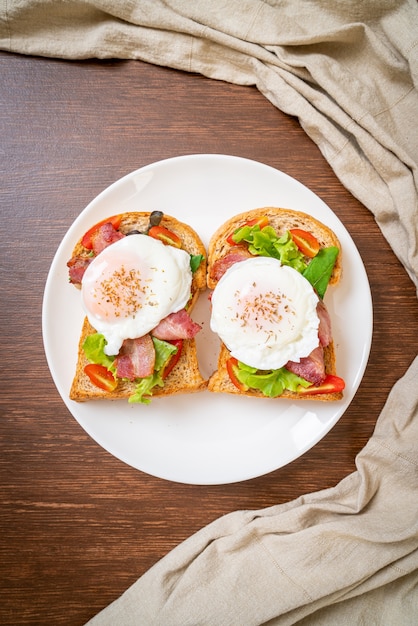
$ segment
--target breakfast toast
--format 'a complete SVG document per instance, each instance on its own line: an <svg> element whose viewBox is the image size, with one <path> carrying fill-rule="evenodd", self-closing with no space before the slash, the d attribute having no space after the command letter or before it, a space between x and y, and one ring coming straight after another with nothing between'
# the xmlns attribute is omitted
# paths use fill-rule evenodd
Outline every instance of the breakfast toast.
<svg viewBox="0 0 418 626"><path fill-rule="evenodd" d="M168 343L173 343L176 350L159 372L154 372L152 384L147 382L150 377L130 379L118 376L111 362L104 355L105 367L102 362L91 364L91 354L86 355L86 346L93 336L98 338L98 334L86 316L84 321L79 342L76 369L70 392L70 398L79 402L101 399L127 399L131 402L149 403L150 396L166 396L181 393L190 393L200 391L206 388L207 382L201 375L197 361L195 337L184 337ZM172 245L189 253L192 272L189 302L187 304L187 313L189 317L202 290L206 289L206 251L197 233L188 225L171 216L155 212L127 212L112 217L92 226L75 245L72 256L68 263L70 282L80 288L83 275L93 258L97 257L103 249L122 238L132 234L146 234L158 239L167 245ZM142 390L138 395L138 384ZM93 366L93 372L88 368Z"/></svg>
<svg viewBox="0 0 418 626"><path fill-rule="evenodd" d="M208 270L207 283L209 288L214 290L222 276L235 264L256 256L252 250L251 243L239 237L243 234L242 228L248 226L262 231L267 226L275 231L277 237L290 238L289 233L294 232L294 238L299 244L303 263L307 268L319 251L326 249L334 251L334 261L325 283L318 285L319 293L319 305L326 320L329 325L330 321L323 300L324 291L328 285L337 285L340 280L342 272L341 257L341 245L335 233L328 227L309 215L298 211L273 207L263 207L234 216L219 227L210 240L208 251ZM334 344L329 326L327 332L329 336L325 346L317 348L322 360L323 373L321 382L304 386L299 385L293 389L284 388L278 396L269 396L294 400L307 399L327 402L341 399L344 386L344 381L336 375L336 360ZM239 363L232 357L228 348L221 339L217 368L208 381L208 389L213 392L235 394L257 397L266 397L262 390L248 386L243 375L240 380ZM303 367L296 366L298 374L303 377L299 370L304 371ZM264 371L259 374L270 374ZM252 240L250 235L247 239Z"/></svg>

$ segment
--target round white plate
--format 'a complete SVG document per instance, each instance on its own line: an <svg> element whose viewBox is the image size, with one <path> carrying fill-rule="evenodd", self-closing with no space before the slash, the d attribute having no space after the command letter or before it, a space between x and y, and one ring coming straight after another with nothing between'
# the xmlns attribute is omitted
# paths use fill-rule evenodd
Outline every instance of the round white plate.
<svg viewBox="0 0 418 626"><path fill-rule="evenodd" d="M45 287L42 324L45 351L52 377L63 400L75 419L96 442L120 460L142 471L167 480L193 484L220 484L246 480L268 473L289 463L313 447L337 422L352 401L364 373L370 352L372 332L372 301L367 275L357 248L342 223L323 201L299 182L278 170L257 162L231 156L202 154L174 158L154 163L129 174L106 189L85 208L67 232L54 257ZM305 401L297 403L289 401L238 397L207 392L154 399L150 405L131 405L124 401L72 402L68 396L75 369L78 343L83 317L79 291L69 284L66 263L71 256L74 244L91 225L111 215L126 211L160 210L190 224L199 234L206 246L215 229L234 214L262 206L279 206L307 212L330 226L339 237L343 252L343 278L338 287L327 291L325 300L332 319L338 374L347 381L343 400L333 403ZM204 293L192 315L203 327L197 338L202 375L207 376L216 368L218 341L209 328L209 303Z"/></svg>

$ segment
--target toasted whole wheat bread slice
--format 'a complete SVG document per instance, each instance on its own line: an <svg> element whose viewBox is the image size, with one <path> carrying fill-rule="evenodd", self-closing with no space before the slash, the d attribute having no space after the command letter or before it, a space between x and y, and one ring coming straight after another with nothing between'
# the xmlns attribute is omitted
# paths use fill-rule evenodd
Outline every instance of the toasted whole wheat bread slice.
<svg viewBox="0 0 418 626"><path fill-rule="evenodd" d="M195 339L183 340L183 348L179 361L165 380L163 387L154 386L153 397L165 396L183 393L191 393L201 391L207 387L207 382L201 375L197 359ZM94 385L84 372L84 368L88 363L83 351L82 346L87 336L96 332L85 317L81 333L78 349L78 354L75 374L69 394L71 399L79 402L100 399L126 399L134 393L135 387L135 382L124 381L120 380L116 389L112 392L105 391ZM193 275L191 289L192 296L188 308L190 313L202 290L206 290L206 250L198 234L188 225L171 216L164 214L160 224L176 234L181 240L183 249L194 255L203 255L203 260L197 270ZM150 212L128 212L123 214L119 230L125 234L132 230L145 231L149 222ZM91 252L82 245L81 238L74 247L73 256L89 256Z"/></svg>
<svg viewBox="0 0 418 626"><path fill-rule="evenodd" d="M215 289L217 282L211 274L211 270L215 262L234 250L234 246L230 245L227 241L228 236L247 221L264 216L268 216L270 224L276 231L280 235L293 228L299 228L311 232L318 240L322 247L335 246L340 250L329 285L337 285L341 277L342 270L341 259L341 245L336 235L331 229L308 214L284 208L264 207L239 214L228 220L218 228L209 242L208 255L208 269L207 284L210 289ZM241 392L231 381L225 365L231 354L225 345L221 343L218 359L217 369L208 380L208 390L217 393L225 393L266 398L261 391L253 389ZM325 402L335 401L344 397L342 392L312 395L302 395L285 390L282 395L273 399L314 400ZM325 370L327 374L336 375L336 362L334 344L332 341L324 350ZM311 259L306 258L307 263Z"/></svg>

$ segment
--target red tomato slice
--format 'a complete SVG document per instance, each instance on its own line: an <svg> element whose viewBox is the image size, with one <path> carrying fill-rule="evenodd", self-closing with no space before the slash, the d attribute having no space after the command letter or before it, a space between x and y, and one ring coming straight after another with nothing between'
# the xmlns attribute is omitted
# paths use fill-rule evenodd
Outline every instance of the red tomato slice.
<svg viewBox="0 0 418 626"><path fill-rule="evenodd" d="M119 214L105 219L96 224L87 231L84 235L81 241L82 245L86 248L90 250L93 248L93 236L99 228L103 225L107 223L111 223L116 230L119 228L121 221L122 217L123 216Z"/></svg>
<svg viewBox="0 0 418 626"><path fill-rule="evenodd" d="M89 364L84 367L84 372L89 378L93 384L101 389L109 392L114 391L117 385L117 381L114 377L112 373L105 366L98 364Z"/></svg>
<svg viewBox="0 0 418 626"><path fill-rule="evenodd" d="M314 235L307 231L300 229L291 229L290 232L293 240L296 245L301 252L307 257L312 258L316 256L320 249L320 245L318 241Z"/></svg>
<svg viewBox="0 0 418 626"><path fill-rule="evenodd" d="M226 362L226 366L229 377L234 386L243 392L248 390L248 386L245 385L239 381L236 375L236 371L238 368L238 360L234 357L230 357Z"/></svg>
<svg viewBox="0 0 418 626"><path fill-rule="evenodd" d="M183 340L179 339L180 340L173 340L167 343L170 343L177 347L177 352L172 354L165 367L162 373L162 380L166 379L178 362L180 358L183 346Z"/></svg>
<svg viewBox="0 0 418 626"><path fill-rule="evenodd" d="M269 224L269 218L266 216L261 216L257 218L256 218L246 221L244 225L249 226L259 225L261 230L262 229Z"/></svg>
<svg viewBox="0 0 418 626"><path fill-rule="evenodd" d="M149 229L148 233L150 236L161 241L167 245L171 245L177 248L181 248L182 244L181 239L174 233L168 229L162 226L153 226Z"/></svg>
<svg viewBox="0 0 418 626"><path fill-rule="evenodd" d="M266 216L260 216L260 217L249 220L242 224L239 228L241 228L245 226L253 226L257 224L261 227L259 228L262 229L269 224L269 218ZM234 232L238 229L235 229L227 238L227 242L231 245L239 245L232 239Z"/></svg>
<svg viewBox="0 0 418 626"><path fill-rule="evenodd" d="M301 386L298 387L297 392L301 395L306 395L334 393L343 391L345 387L345 383L343 379L337 376L331 375L327 375L324 381L321 385L317 386L313 386L305 388Z"/></svg>

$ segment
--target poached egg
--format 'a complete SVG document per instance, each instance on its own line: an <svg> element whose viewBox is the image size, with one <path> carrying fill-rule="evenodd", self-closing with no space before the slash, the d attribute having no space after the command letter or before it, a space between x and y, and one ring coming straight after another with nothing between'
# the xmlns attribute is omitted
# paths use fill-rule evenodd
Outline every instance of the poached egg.
<svg viewBox="0 0 418 626"><path fill-rule="evenodd" d="M278 369L291 360L298 362L318 346L319 319L317 312L318 297L309 282L297 271L273 258L259 256L238 262L231 266L220 279L212 294L212 310L210 324L211 330L217 334L233 356L247 365L262 370Z"/></svg>
<svg viewBox="0 0 418 626"><path fill-rule="evenodd" d="M190 298L192 278L190 266L190 255L184 250L173 247L144 234L134 234L125 237L104 249L87 267L82 280L81 293L83 306L90 323L98 332L103 334L107 342L105 353L109 355L117 355L124 340L141 337L157 326L160 321L168 315L184 308Z"/></svg>

